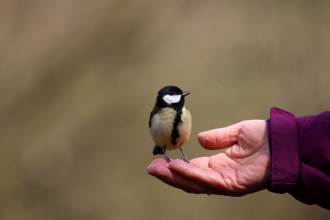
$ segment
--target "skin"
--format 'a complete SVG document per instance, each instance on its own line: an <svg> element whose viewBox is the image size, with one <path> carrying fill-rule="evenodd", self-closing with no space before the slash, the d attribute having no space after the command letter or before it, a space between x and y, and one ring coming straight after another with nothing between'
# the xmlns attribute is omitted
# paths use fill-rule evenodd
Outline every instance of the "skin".
<svg viewBox="0 0 330 220"><path fill-rule="evenodd" d="M189 164L181 160L172 160L169 164L162 158L154 160L147 168L147 173L159 179L169 185L183 190L189 193L202 194L212 194L234 196L241 196L259 191L265 189L270 180L270 157L266 121L262 120L250 120L248 121L243 121L228 127L206 131L198 134L198 140L201 146L209 150L215 150L228 148L224 153L220 153L209 157L201 157L192 159Z"/></svg>

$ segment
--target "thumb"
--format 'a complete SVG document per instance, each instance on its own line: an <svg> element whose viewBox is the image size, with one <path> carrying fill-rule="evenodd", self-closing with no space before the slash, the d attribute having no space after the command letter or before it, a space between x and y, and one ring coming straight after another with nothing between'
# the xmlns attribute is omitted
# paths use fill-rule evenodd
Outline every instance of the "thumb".
<svg viewBox="0 0 330 220"><path fill-rule="evenodd" d="M225 148L233 145L237 142L239 133L241 128L240 123L238 123L227 127L215 129L207 131L202 132L198 134L198 140L201 146L207 149L213 150Z"/></svg>

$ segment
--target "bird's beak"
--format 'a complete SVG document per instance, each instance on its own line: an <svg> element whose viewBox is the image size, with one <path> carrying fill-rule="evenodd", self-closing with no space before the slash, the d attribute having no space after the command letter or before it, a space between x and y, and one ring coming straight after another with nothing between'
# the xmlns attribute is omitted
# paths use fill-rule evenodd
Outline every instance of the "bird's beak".
<svg viewBox="0 0 330 220"><path fill-rule="evenodd" d="M184 92L183 92L182 96L186 96L190 94L190 92L186 91Z"/></svg>

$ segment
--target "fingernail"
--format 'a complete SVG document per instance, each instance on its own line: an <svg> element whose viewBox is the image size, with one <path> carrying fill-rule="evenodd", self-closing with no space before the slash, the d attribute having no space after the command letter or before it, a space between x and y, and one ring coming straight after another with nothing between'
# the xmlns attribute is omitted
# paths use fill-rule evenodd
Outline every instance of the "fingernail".
<svg viewBox="0 0 330 220"><path fill-rule="evenodd" d="M154 173L151 168L152 166L153 165L149 165L146 170L146 173L149 174L153 174Z"/></svg>

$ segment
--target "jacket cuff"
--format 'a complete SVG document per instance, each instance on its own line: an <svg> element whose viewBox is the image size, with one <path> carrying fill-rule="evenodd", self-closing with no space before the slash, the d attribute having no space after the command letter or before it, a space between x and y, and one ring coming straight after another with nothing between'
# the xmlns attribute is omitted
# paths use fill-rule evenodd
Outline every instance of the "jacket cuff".
<svg viewBox="0 0 330 220"><path fill-rule="evenodd" d="M268 190L275 193L284 193L295 188L296 184L298 180L299 168L298 134L295 120L295 116L291 113L285 111L278 108L273 107L270 111L270 118L268 121L268 133L270 150L271 160L271 181Z"/></svg>

